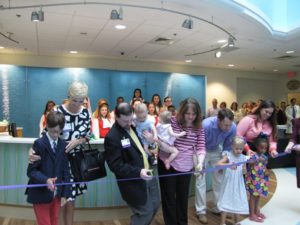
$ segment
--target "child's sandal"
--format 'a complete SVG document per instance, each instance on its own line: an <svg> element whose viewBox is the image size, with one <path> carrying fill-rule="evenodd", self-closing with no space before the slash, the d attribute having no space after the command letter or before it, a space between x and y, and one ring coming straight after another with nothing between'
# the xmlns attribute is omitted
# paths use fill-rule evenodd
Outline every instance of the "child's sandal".
<svg viewBox="0 0 300 225"><path fill-rule="evenodd" d="M263 223L264 221L261 217L255 216L251 216L250 215L249 220L256 222Z"/></svg>

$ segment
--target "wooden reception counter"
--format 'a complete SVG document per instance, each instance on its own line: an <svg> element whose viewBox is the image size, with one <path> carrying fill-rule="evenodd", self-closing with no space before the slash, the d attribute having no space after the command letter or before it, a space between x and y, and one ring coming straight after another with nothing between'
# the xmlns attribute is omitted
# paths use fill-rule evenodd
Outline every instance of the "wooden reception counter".
<svg viewBox="0 0 300 225"><path fill-rule="evenodd" d="M26 173L28 162L28 151L36 138L22 138L4 137L0 137L0 186L13 185L22 185L27 184L28 180ZM88 183L88 188L87 193L77 198L76 202L76 206L81 208L102 207L112 207L125 205L124 201L121 198L116 182L115 177L107 167L107 177ZM16 188L18 189L6 190L0 190L0 204L20 205L23 206L29 205L26 201L26 196L24 195L25 189L23 188ZM92 146L96 147L101 150L104 150L103 145L103 139L91 141Z"/></svg>

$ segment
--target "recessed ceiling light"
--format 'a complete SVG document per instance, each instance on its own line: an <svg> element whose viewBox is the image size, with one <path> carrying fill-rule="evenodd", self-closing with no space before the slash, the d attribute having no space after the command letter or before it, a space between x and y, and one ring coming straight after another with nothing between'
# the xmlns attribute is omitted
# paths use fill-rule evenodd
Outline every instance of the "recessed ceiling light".
<svg viewBox="0 0 300 225"><path fill-rule="evenodd" d="M228 64L228 67L234 67L236 65L232 64Z"/></svg>
<svg viewBox="0 0 300 225"><path fill-rule="evenodd" d="M296 52L294 50L290 50L285 52L287 53L285 54L292 54Z"/></svg>
<svg viewBox="0 0 300 225"><path fill-rule="evenodd" d="M220 39L222 40L219 40L216 42L221 43L226 43L228 41L224 39Z"/></svg>
<svg viewBox="0 0 300 225"><path fill-rule="evenodd" d="M273 72L278 72L278 69L273 69Z"/></svg>
<svg viewBox="0 0 300 225"><path fill-rule="evenodd" d="M72 54L77 54L79 52L77 51L73 51L75 50L69 52Z"/></svg>
<svg viewBox="0 0 300 225"><path fill-rule="evenodd" d="M125 25L124 25L119 24L115 25L115 28L119 30L123 30L127 28L126 27Z"/></svg>
<svg viewBox="0 0 300 225"><path fill-rule="evenodd" d="M2 46L0 46L0 49L4 49L4 47Z"/></svg>
<svg viewBox="0 0 300 225"><path fill-rule="evenodd" d="M222 54L221 51L217 51L216 53L215 51L215 56L216 58L220 58Z"/></svg>
<svg viewBox="0 0 300 225"><path fill-rule="evenodd" d="M190 59L187 60L185 60L185 62L190 63L193 61Z"/></svg>

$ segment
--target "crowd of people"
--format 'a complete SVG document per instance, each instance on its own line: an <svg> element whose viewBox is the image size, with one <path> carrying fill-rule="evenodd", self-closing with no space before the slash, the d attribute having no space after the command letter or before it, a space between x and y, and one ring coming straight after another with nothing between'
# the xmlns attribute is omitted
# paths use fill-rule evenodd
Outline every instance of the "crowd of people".
<svg viewBox="0 0 300 225"><path fill-rule="evenodd" d="M153 95L149 103L142 97L142 90L138 88L134 90L132 99L127 103L121 96L116 99L116 107L111 112L106 99L99 99L95 113L91 111L88 95L88 86L83 82L75 81L70 86L67 94L68 98L63 104L54 107L47 104L43 116L44 120L42 136L34 144L30 150L28 171L29 183L44 183L48 186L39 189L33 188L27 191L28 201L33 204L38 224L58 224L59 205L63 205L60 224L69 225L73 224L75 198L87 190L86 184L78 184L56 187L57 183L76 181L76 173L78 173L77 157L86 142L91 138L104 138L105 159L111 171L115 174L121 195L132 211L131 225L150 225L161 203L165 225L188 225L188 203L191 179L194 173L196 179L195 190L195 210L200 223L207 224L208 220L206 214L208 210L221 215L220 224L225 225L227 212L233 214L233 222L239 225L239 214L248 214L251 221L261 223L268 217L258 208L260 197L268 196L269 176L267 165L267 157L277 157L277 131L276 126L278 118L275 104L269 100L260 100L255 104L248 104L239 109L235 101L228 110L226 102L222 102L219 108L217 99L212 99L212 108L208 109L205 119L198 100L191 98L183 99L177 110L172 104L172 99L169 95L163 99L157 94ZM213 207L208 209L206 202L206 170L217 166L224 166L220 169L212 172ZM300 151L299 129L300 119L293 120L294 132L285 152ZM294 119L294 107L283 109L286 114L290 110ZM300 156L297 155L298 169L296 174L300 176ZM157 168L159 179L155 179L154 174ZM235 165L250 160L247 164L243 163Z"/></svg>

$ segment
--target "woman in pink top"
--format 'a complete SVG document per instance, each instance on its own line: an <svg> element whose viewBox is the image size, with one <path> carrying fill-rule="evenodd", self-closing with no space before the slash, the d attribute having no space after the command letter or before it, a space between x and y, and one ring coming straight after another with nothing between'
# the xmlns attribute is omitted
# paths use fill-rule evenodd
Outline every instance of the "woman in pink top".
<svg viewBox="0 0 300 225"><path fill-rule="evenodd" d="M202 170L203 161L206 153L205 146L205 136L203 128L201 126L201 111L199 103L194 98L186 98L181 104L177 115L171 119L171 124L172 128L175 133L186 132L186 136L179 137L175 140L174 145L178 150L179 152L175 159L171 163L171 167L167 170L162 160L166 158L162 150L159 154L158 167L158 173L163 176L160 178L160 182L162 205L163 214L165 225L188 225L188 203L189 187L191 176L191 172L194 166L193 155L196 154L198 159L196 167L198 171ZM163 148L163 142L158 141L160 148Z"/></svg>
<svg viewBox="0 0 300 225"><path fill-rule="evenodd" d="M276 135L277 131L276 124L276 118L275 105L273 101L267 100L263 100L259 106L252 114L248 115L242 119L239 123L237 127L237 135L245 138L247 142L245 146L245 150L248 154L256 150L253 144L253 140L262 134L262 133L268 136L269 142L270 143L269 152L272 157L276 157L278 153L277 150Z"/></svg>

